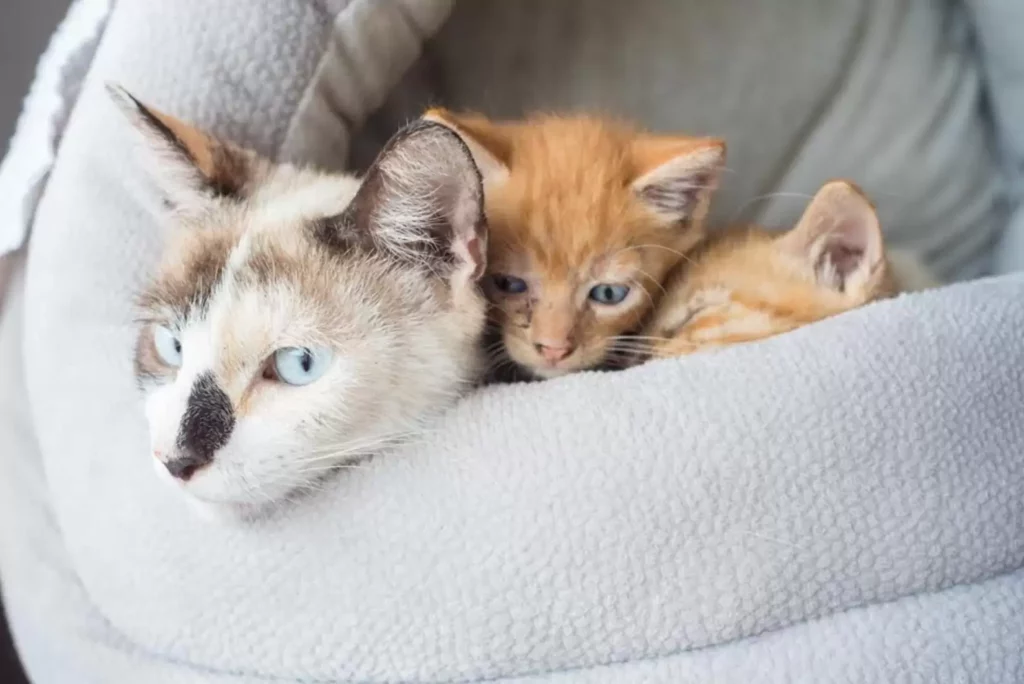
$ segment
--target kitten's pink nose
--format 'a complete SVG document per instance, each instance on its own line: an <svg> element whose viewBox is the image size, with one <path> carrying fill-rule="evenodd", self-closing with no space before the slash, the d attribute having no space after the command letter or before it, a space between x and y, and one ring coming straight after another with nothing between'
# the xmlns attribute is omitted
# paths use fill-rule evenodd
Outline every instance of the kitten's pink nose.
<svg viewBox="0 0 1024 684"><path fill-rule="evenodd" d="M535 344L535 347L539 354L549 363L556 363L571 354L575 347L566 342L558 344Z"/></svg>

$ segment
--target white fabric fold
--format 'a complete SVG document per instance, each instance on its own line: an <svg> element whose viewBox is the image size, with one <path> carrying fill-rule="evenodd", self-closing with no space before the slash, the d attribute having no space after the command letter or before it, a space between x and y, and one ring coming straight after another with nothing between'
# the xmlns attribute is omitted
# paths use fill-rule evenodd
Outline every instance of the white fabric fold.
<svg viewBox="0 0 1024 684"><path fill-rule="evenodd" d="M39 61L35 78L26 99L7 153L0 164L0 257L19 248L26 238L42 191L56 157L56 152L69 116L88 70L114 0L75 0L64 19L52 37L47 49Z"/></svg>

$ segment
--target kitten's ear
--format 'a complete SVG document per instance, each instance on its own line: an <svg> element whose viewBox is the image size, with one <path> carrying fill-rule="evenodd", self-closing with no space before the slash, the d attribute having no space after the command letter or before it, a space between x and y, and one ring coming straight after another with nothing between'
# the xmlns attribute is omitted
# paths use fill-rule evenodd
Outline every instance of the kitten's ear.
<svg viewBox="0 0 1024 684"><path fill-rule="evenodd" d="M633 142L631 153L635 179L631 185L639 197L653 212L669 221L703 219L707 212L712 194L717 187L726 154L726 145L722 139L642 135Z"/></svg>
<svg viewBox="0 0 1024 684"><path fill-rule="evenodd" d="M114 101L141 135L148 172L159 187L167 203L173 208L184 208L208 201L212 198L241 198L248 183L252 180L257 164L256 154L221 141L177 118L144 104L120 86L108 83L107 90Z"/></svg>
<svg viewBox="0 0 1024 684"><path fill-rule="evenodd" d="M430 270L464 282L479 280L486 268L487 228L484 212L482 179L469 150L458 135L446 126L421 120L411 123L394 136L368 171L342 222L376 248L407 261L426 265Z"/></svg>
<svg viewBox="0 0 1024 684"><path fill-rule="evenodd" d="M883 236L878 218L872 203L855 184L841 179L825 184L812 199L796 226L778 238L779 246L811 267L820 284L855 297L869 294L885 277L885 260Z"/></svg>
<svg viewBox="0 0 1024 684"><path fill-rule="evenodd" d="M423 115L423 120L440 124L457 133L469 149L485 183L490 184L499 183L508 177L509 170L509 162L511 155L511 142L505 127L477 114L455 114L443 108L431 108Z"/></svg>

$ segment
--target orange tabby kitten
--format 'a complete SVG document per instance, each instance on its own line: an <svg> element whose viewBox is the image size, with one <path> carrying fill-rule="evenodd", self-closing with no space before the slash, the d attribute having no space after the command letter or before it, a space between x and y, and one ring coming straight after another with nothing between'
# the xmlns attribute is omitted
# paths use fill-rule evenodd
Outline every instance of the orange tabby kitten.
<svg viewBox="0 0 1024 684"><path fill-rule="evenodd" d="M886 256L879 221L871 203L857 186L847 181L832 181L819 189L795 227L781 235L754 227L709 238L669 280L659 307L638 342L655 358L686 354L774 336L905 290L925 288L934 285L924 268L905 255L893 254Z"/></svg>
<svg viewBox="0 0 1024 684"><path fill-rule="evenodd" d="M620 335L635 331L659 298L663 278L703 238L703 221L726 153L723 140L641 133L623 124L595 117L537 115L520 122L495 122L482 117L433 109L425 117L449 126L463 138L478 164L485 183L485 205L490 228L488 294L494 306L492 316L507 356L534 377L548 378L605 364Z"/></svg>

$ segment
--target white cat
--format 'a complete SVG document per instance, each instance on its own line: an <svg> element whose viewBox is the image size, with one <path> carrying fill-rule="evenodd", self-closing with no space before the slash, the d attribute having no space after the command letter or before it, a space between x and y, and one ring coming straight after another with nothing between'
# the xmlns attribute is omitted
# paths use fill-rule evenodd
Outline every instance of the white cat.
<svg viewBox="0 0 1024 684"><path fill-rule="evenodd" d="M461 139L442 125L415 121L394 137L363 179L274 164L145 105L120 88L110 90L142 135L145 160L172 218L169 241L154 279L139 297L141 323L135 361L150 430L152 456L158 471L195 502L216 513L248 514L305 489L337 465L358 460L417 432L428 418L449 406L484 370L479 343L487 310L477 282L484 272L487 239L479 172Z"/></svg>

